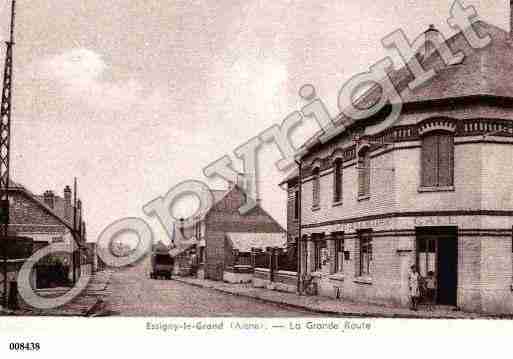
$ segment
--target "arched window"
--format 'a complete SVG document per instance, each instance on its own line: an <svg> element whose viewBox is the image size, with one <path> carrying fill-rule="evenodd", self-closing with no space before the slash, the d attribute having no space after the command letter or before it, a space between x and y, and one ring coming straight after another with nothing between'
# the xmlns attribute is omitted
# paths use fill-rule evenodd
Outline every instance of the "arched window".
<svg viewBox="0 0 513 359"><path fill-rule="evenodd" d="M358 156L358 197L366 197L370 195L370 185L371 175L370 158L370 154L369 147L365 147L359 151Z"/></svg>
<svg viewBox="0 0 513 359"><path fill-rule="evenodd" d="M319 207L320 203L320 171L319 167L314 167L312 171L313 178L312 193L312 203L313 207Z"/></svg>
<svg viewBox="0 0 513 359"><path fill-rule="evenodd" d="M334 173L333 182L333 200L335 203L343 201L342 200L342 196L343 174L343 163L341 158L337 158L334 162L334 166L333 175Z"/></svg>
<svg viewBox="0 0 513 359"><path fill-rule="evenodd" d="M312 171L313 179L313 183L312 190L313 206L317 208L320 204L320 171L319 167L315 167Z"/></svg>
<svg viewBox="0 0 513 359"><path fill-rule="evenodd" d="M453 185L454 149L454 139L452 133L445 131L435 131L426 133L422 138L421 185L425 187L444 187Z"/></svg>

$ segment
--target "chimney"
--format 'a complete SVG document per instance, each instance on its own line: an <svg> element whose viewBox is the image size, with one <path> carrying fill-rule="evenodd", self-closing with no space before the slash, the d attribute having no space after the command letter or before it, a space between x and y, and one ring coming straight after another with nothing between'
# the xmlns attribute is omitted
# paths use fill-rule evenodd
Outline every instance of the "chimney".
<svg viewBox="0 0 513 359"><path fill-rule="evenodd" d="M66 186L64 189L64 217L67 221L71 221L72 217L72 205L71 201L72 193L70 186Z"/></svg>
<svg viewBox="0 0 513 359"><path fill-rule="evenodd" d="M52 209L54 209L54 195L53 191L49 190L48 190L44 192L43 197L43 201L45 205Z"/></svg>
<svg viewBox="0 0 513 359"><path fill-rule="evenodd" d="M77 226L79 226L82 220L82 203L80 199L78 199L77 204Z"/></svg>

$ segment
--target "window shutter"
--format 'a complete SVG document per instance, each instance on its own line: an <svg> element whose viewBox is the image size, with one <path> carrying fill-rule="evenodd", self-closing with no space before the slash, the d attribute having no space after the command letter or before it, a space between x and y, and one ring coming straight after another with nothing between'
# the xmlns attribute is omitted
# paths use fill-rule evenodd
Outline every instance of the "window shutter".
<svg viewBox="0 0 513 359"><path fill-rule="evenodd" d="M335 161L334 170L334 202L338 202L342 200L342 180L343 182L342 175L343 177L342 170L342 162L339 158Z"/></svg>
<svg viewBox="0 0 513 359"><path fill-rule="evenodd" d="M365 193L366 195L370 194L370 181L371 171L370 158L370 154L368 150L365 154L364 158L365 170L365 180L364 184L365 188Z"/></svg>
<svg viewBox="0 0 513 359"><path fill-rule="evenodd" d="M422 186L436 186L438 181L437 179L438 147L437 134L432 134L424 137L422 141L422 155L421 153L422 162L421 167L422 165Z"/></svg>
<svg viewBox="0 0 513 359"><path fill-rule="evenodd" d="M313 181L313 185L312 190L313 188L313 195L312 193L313 199L313 204L314 206L318 206L320 202L320 178L319 169L315 168L313 172L313 177L314 175Z"/></svg>
<svg viewBox="0 0 513 359"><path fill-rule="evenodd" d="M438 186L449 186L453 185L453 156L454 150L453 139L452 135L448 134L439 134L438 137Z"/></svg>
<svg viewBox="0 0 513 359"><path fill-rule="evenodd" d="M359 171L358 174L358 196L364 196L370 194L370 154L368 150L360 154L358 162Z"/></svg>

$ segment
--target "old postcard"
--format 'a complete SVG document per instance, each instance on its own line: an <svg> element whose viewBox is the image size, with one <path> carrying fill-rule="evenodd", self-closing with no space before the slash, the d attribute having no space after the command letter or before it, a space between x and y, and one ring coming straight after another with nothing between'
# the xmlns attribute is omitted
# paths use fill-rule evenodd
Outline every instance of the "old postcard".
<svg viewBox="0 0 513 359"><path fill-rule="evenodd" d="M388 335L403 338L403 356L420 351L411 341L437 335L450 349L452 336L471 335L497 337L513 330L513 1L475 0L325 0L321 1L187 0L170 1L72 0L0 0L2 87L0 111L0 353L14 357L23 351L50 357L75 349L90 337L95 344L80 351L94 356L122 342L125 353L163 353L158 345L178 336L186 354L202 356L228 339L231 355L261 357L266 351L253 349L273 343L288 356L338 355L333 340L364 343L379 355ZM305 337L321 342L306 351L295 346ZM151 350L127 339L133 337L156 345ZM362 344L344 353L360 356ZM279 338L292 338L292 352Z"/></svg>

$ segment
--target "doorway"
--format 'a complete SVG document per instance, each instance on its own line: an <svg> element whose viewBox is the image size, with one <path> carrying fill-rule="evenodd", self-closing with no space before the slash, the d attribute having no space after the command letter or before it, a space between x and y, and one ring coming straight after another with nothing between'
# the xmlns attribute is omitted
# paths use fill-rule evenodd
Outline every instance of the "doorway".
<svg viewBox="0 0 513 359"><path fill-rule="evenodd" d="M445 228L433 227L417 229L416 260L420 275L425 278L431 270L434 274L437 282L435 297L436 304L457 306L457 228Z"/></svg>

